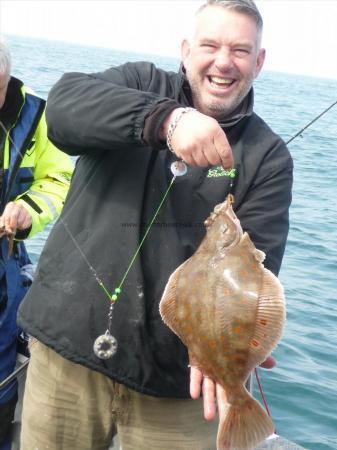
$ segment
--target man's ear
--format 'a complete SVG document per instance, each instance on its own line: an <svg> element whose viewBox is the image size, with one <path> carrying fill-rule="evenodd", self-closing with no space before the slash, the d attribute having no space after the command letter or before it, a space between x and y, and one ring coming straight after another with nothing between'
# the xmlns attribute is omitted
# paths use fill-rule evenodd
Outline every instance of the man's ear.
<svg viewBox="0 0 337 450"><path fill-rule="evenodd" d="M255 78L258 76L263 66L265 60L266 52L264 48L261 48L258 53L256 62L255 71Z"/></svg>
<svg viewBox="0 0 337 450"><path fill-rule="evenodd" d="M188 57L189 57L190 53L190 44L187 39L185 39L182 41L181 48L181 59L183 63L183 65Z"/></svg>

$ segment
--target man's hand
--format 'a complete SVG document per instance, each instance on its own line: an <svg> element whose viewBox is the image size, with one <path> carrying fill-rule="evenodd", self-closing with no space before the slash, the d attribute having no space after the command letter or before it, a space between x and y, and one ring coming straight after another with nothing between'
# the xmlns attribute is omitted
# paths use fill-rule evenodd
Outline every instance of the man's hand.
<svg viewBox="0 0 337 450"><path fill-rule="evenodd" d="M6 206L3 213L0 217L0 237L6 234L15 234L17 230L24 230L29 228L32 224L32 219L30 213L20 204L13 202L9 202Z"/></svg>
<svg viewBox="0 0 337 450"><path fill-rule="evenodd" d="M206 420L213 420L216 416L216 402L220 417L227 408L227 400L226 393L222 386L215 382L211 379L203 376L202 372L197 368L192 366L190 373L190 394L192 399L198 399L202 392L204 409L204 416ZM268 356L265 361L261 363L260 367L271 369L276 365L276 361L272 356Z"/></svg>
<svg viewBox="0 0 337 450"><path fill-rule="evenodd" d="M175 154L190 166L198 166L203 167L221 165L226 169L233 168L233 158L232 151L225 134L216 120L197 111L192 111L182 115L178 122L171 139L172 148L174 149ZM181 108L177 108L169 115L163 125L162 137L166 136L169 125Z"/></svg>

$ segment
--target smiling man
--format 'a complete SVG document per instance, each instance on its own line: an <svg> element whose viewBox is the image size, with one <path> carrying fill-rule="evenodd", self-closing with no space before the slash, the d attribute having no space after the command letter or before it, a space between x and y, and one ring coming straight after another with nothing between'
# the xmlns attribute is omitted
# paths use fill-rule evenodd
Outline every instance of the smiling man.
<svg viewBox="0 0 337 450"><path fill-rule="evenodd" d="M51 90L47 105L47 117L50 139L66 153L80 155L62 215L50 234L41 257L35 280L19 312L19 324L36 339L32 345L23 412L22 450L37 448L84 450L107 448L116 424L123 450L215 449L216 436L215 381L205 377L197 368L190 368L186 348L160 319L159 303L170 274L196 251L204 235L204 227L200 226L217 204L224 201L230 190L235 195L234 210L256 247L266 253L265 266L277 275L280 268L288 231L288 212L291 199L292 160L284 143L253 110L253 81L262 68L265 52L260 48L262 19L253 1L249 0L210 1L197 12L194 32L182 45L182 64L178 73L168 72L145 62L126 63L97 74L67 73ZM135 259L112 314L108 319L110 301L99 286L97 275L110 293L123 277L142 238L172 179L171 164L180 158L188 164L188 172L175 180L157 218L157 222L166 226L153 226ZM117 352L111 358L103 359L108 352L93 345L105 332L110 319L112 334L118 342ZM226 400L223 396L218 398L220 410ZM229 176L236 169L234 184Z"/></svg>
<svg viewBox="0 0 337 450"><path fill-rule="evenodd" d="M236 13L235 10L203 7L196 17L196 25L195 32L190 40L184 40L182 47L182 58L186 73L191 89L194 106L202 113L221 119L223 116L231 114L240 104L251 88L254 78L260 73L265 57L265 50L260 48L262 22L258 15L254 17Z"/></svg>

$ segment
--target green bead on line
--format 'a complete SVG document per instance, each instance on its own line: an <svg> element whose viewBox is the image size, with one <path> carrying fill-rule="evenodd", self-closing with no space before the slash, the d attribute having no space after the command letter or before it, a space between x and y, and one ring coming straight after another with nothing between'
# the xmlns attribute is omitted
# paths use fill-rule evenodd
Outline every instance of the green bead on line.
<svg viewBox="0 0 337 450"><path fill-rule="evenodd" d="M121 289L120 288L116 288L115 291L116 295L117 294L121 293Z"/></svg>
<svg viewBox="0 0 337 450"><path fill-rule="evenodd" d="M115 302L117 300L118 296L115 294L111 296L111 302Z"/></svg>

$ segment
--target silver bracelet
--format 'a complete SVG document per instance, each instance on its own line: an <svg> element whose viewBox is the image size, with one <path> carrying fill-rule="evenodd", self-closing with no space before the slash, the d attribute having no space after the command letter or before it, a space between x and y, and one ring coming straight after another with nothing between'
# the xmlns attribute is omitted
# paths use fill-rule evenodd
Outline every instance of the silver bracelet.
<svg viewBox="0 0 337 450"><path fill-rule="evenodd" d="M192 111L196 111L196 109L191 107L187 107L182 109L176 114L176 115L169 125L166 138L166 141L168 149L173 153L175 153L175 152L172 146L172 137L175 130L179 121L184 114Z"/></svg>

